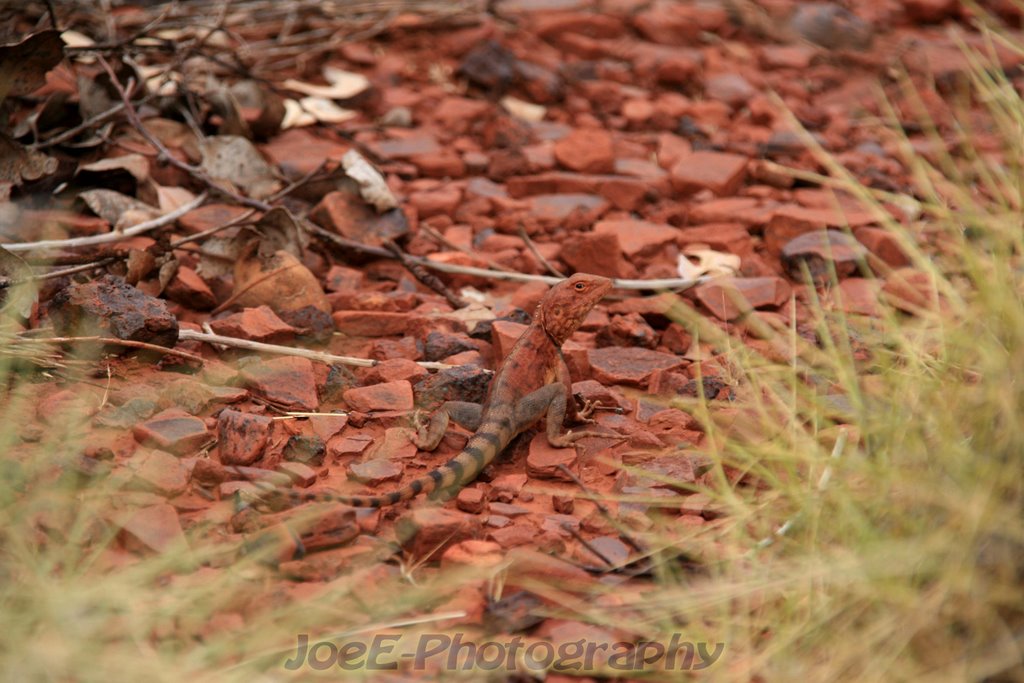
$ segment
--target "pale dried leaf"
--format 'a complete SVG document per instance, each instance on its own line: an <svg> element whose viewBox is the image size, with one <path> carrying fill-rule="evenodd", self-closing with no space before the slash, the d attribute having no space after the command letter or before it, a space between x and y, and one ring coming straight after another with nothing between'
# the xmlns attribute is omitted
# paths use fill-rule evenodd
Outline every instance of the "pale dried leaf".
<svg viewBox="0 0 1024 683"><path fill-rule="evenodd" d="M268 256L278 251L285 251L301 258L309 241L309 236L307 232L301 229L293 215L285 207L275 207L255 223L251 228L259 233L261 238L259 248L261 254Z"/></svg>
<svg viewBox="0 0 1024 683"><path fill-rule="evenodd" d="M328 86L307 83L293 79L286 79L282 85L286 88L306 95L336 100L343 100L351 98L365 91L370 85L369 81L365 76L333 67L328 66L323 69L323 75L328 82Z"/></svg>
<svg viewBox="0 0 1024 683"><path fill-rule="evenodd" d="M94 189L81 192L78 197L93 213L107 221L112 225L118 225L126 215L133 219L139 216L145 216L131 223L133 225L144 220L150 220L162 215L157 209L134 198L109 189Z"/></svg>
<svg viewBox="0 0 1024 683"><path fill-rule="evenodd" d="M239 240L234 236L216 235L205 240L199 262L196 268L197 274L205 280L210 281L230 275L238 258L240 251Z"/></svg>
<svg viewBox="0 0 1024 683"><path fill-rule="evenodd" d="M327 123L341 123L355 118L359 115L356 111L340 107L331 100L324 98L308 96L299 101L302 108L320 122Z"/></svg>
<svg viewBox="0 0 1024 683"><path fill-rule="evenodd" d="M382 212L398 207L398 202L388 186L383 176L361 155L355 150L350 150L342 156L341 163L347 175L359 185L361 197L375 207L378 212Z"/></svg>
<svg viewBox="0 0 1024 683"><path fill-rule="evenodd" d="M532 103L510 96L505 96L500 102L503 108L515 117L528 122L538 122L544 119L547 110L544 106Z"/></svg>
<svg viewBox="0 0 1024 683"><path fill-rule="evenodd" d="M214 179L225 180L244 190L249 196L259 199L263 199L275 193L282 185L276 176L272 167L268 164L249 140L236 136L212 136L200 142L202 158L201 168Z"/></svg>
<svg viewBox="0 0 1024 683"><path fill-rule="evenodd" d="M125 170L140 182L144 182L149 176L149 160L142 155L133 153L121 156L102 159L80 166L78 171L100 172L114 170Z"/></svg>
<svg viewBox="0 0 1024 683"><path fill-rule="evenodd" d="M313 125L317 123L317 118L305 110L297 100L289 99L284 100L285 115L281 123L282 130Z"/></svg>
<svg viewBox="0 0 1024 683"><path fill-rule="evenodd" d="M731 276L739 273L741 262L740 257L736 255L695 246L684 249L679 257L678 266L678 271L681 277L691 279L703 276ZM695 266L687 257L696 258L698 262Z"/></svg>
<svg viewBox="0 0 1024 683"><path fill-rule="evenodd" d="M177 209L195 199L195 195L185 188L156 185L155 187L159 210L164 213L168 213Z"/></svg>

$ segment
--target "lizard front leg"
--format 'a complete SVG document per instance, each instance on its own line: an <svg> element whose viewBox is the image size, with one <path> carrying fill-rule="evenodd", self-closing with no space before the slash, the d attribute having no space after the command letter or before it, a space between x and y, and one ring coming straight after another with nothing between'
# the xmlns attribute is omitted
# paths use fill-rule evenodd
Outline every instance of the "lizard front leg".
<svg viewBox="0 0 1024 683"><path fill-rule="evenodd" d="M431 451L435 450L446 432L451 421L471 431L476 431L479 427L482 417L482 405L475 403L460 401L446 401L431 417L427 422L421 421L417 415L414 419L417 431L412 440L417 447L423 450Z"/></svg>
<svg viewBox="0 0 1024 683"><path fill-rule="evenodd" d="M562 431L569 407L569 399L566 387L563 382L555 382L536 390L519 401L515 408L516 423L519 431L524 430L546 414L546 434L549 444L555 447L568 447L578 439L595 436L608 438L608 434L590 431Z"/></svg>

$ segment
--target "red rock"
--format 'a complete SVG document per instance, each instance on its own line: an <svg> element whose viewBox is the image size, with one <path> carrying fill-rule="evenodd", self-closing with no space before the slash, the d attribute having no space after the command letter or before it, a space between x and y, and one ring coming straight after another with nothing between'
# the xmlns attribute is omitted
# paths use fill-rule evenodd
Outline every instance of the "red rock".
<svg viewBox="0 0 1024 683"><path fill-rule="evenodd" d="M735 253L739 252L738 246L750 240L750 236L745 226L738 223L713 223L684 228L679 231L677 241L680 245L699 244L705 244L713 249Z"/></svg>
<svg viewBox="0 0 1024 683"><path fill-rule="evenodd" d="M409 159L418 155L435 154L443 150L434 137L422 133L418 133L413 136L381 141L370 145L374 152L379 156L386 159Z"/></svg>
<svg viewBox="0 0 1024 683"><path fill-rule="evenodd" d="M906 0L902 3L904 11L910 20L931 23L937 23L945 20L955 15L960 8L960 0Z"/></svg>
<svg viewBox="0 0 1024 683"><path fill-rule="evenodd" d="M315 411L319 404L316 388L316 377L312 362L306 358L292 357L266 359L245 366L240 373L245 385L255 393L272 402L291 410L308 411Z"/></svg>
<svg viewBox="0 0 1024 683"><path fill-rule="evenodd" d="M783 247L781 255L783 264L790 276L797 281L803 281L805 277L803 270L805 265L814 283L821 285L830 281L834 270L835 276L841 279L853 274L868 253L864 246L845 233L833 230L806 232L794 238Z"/></svg>
<svg viewBox="0 0 1024 683"><path fill-rule="evenodd" d="M130 464L134 472L137 485L144 490L152 491L164 496L173 497L185 492L189 481L191 468L182 460L160 450L150 450L136 453Z"/></svg>
<svg viewBox="0 0 1024 683"><path fill-rule="evenodd" d="M705 93L708 98L724 102L734 108L742 107L756 94L756 90L743 76L733 73L724 73L707 78L705 82Z"/></svg>
<svg viewBox="0 0 1024 683"><path fill-rule="evenodd" d="M647 99L630 99L623 103L621 110L622 115L631 123L637 125L643 124L650 120L655 114L655 108L651 101Z"/></svg>
<svg viewBox="0 0 1024 683"><path fill-rule="evenodd" d="M766 69L777 69L781 68L798 69L806 69L811 63L818 51L811 46L799 45L763 45L760 50L761 56L760 63Z"/></svg>
<svg viewBox="0 0 1024 683"><path fill-rule="evenodd" d="M255 308L246 308L241 311L216 320L210 321L210 327L216 334L261 342L281 344L292 340L297 330L280 319L269 306L263 305Z"/></svg>
<svg viewBox="0 0 1024 683"><path fill-rule="evenodd" d="M838 290L839 307L847 313L877 317L881 315L881 307L878 300L883 284L881 280L850 277L841 281Z"/></svg>
<svg viewBox="0 0 1024 683"><path fill-rule="evenodd" d="M79 390L65 389L54 392L42 400L36 407L36 413L42 422L48 425L65 427L81 421L87 416L96 412L95 404L91 403ZM99 403L98 398L95 403Z"/></svg>
<svg viewBox="0 0 1024 683"><path fill-rule="evenodd" d="M594 226L594 234L611 234L616 236L623 251L628 257L649 256L662 250L666 245L674 242L679 234L679 230L668 225L658 224L640 220L625 219L621 220L601 221Z"/></svg>
<svg viewBox="0 0 1024 683"><path fill-rule="evenodd" d="M792 292L790 285L782 278L774 277L762 277L758 278L718 278L697 288L695 294L698 300L719 319L727 321L734 320L754 308L769 306L779 306L789 300Z"/></svg>
<svg viewBox="0 0 1024 683"><path fill-rule="evenodd" d="M821 2L799 3L791 16L789 24L791 29L804 39L832 50L854 49L863 50L870 46L873 39L873 30L871 25L849 10L837 4Z"/></svg>
<svg viewBox="0 0 1024 683"><path fill-rule="evenodd" d="M130 547L159 552L188 548L187 543L176 511L170 504L158 504L132 511L117 514L117 523L121 528L121 539Z"/></svg>
<svg viewBox="0 0 1024 683"><path fill-rule="evenodd" d="M318 477L317 471L304 463L291 461L284 461L277 465L277 471L285 474L294 482L299 486L306 487L313 485L316 481Z"/></svg>
<svg viewBox="0 0 1024 683"><path fill-rule="evenodd" d="M195 310L209 310L216 306L217 300L209 285L189 266L180 265L174 277L168 285L165 292L167 298Z"/></svg>
<svg viewBox="0 0 1024 683"><path fill-rule="evenodd" d="M101 278L84 283L73 282L57 292L51 299L48 309L49 316L59 336L112 336L119 339L145 342L173 348L177 341L178 324L167 308L166 302L146 294L116 276L106 275Z"/></svg>
<svg viewBox="0 0 1024 683"><path fill-rule="evenodd" d="M558 258L575 272L585 272L613 278L621 278L627 276L631 268L623 258L618 235L611 232L571 233L563 240Z"/></svg>
<svg viewBox="0 0 1024 683"><path fill-rule="evenodd" d="M217 203L204 205L187 213L176 221L179 227L188 234L194 234L227 224L247 213L250 210L240 206Z"/></svg>
<svg viewBox="0 0 1024 683"><path fill-rule="evenodd" d="M928 273L908 267L895 270L888 274L882 291L884 301L903 311L913 314L934 310L934 303L936 299L936 293L932 278Z"/></svg>
<svg viewBox="0 0 1024 683"><path fill-rule="evenodd" d="M435 153L417 155L411 158L411 162L415 165L423 176L433 178L459 178L463 176L466 170L465 165L460 155L452 150L446 149Z"/></svg>
<svg viewBox="0 0 1024 683"><path fill-rule="evenodd" d="M748 226L763 225L770 219L773 209L764 207L758 199L751 197L729 197L718 198L692 206L688 217L690 221L697 224L708 223L721 223L736 222Z"/></svg>
<svg viewBox="0 0 1024 683"><path fill-rule="evenodd" d="M702 28L694 19L693 12L694 8L672 2L659 1L655 3L652 7L636 14L633 18L634 27L643 36L652 42L672 46L694 42L698 38Z"/></svg>
<svg viewBox="0 0 1024 683"><path fill-rule="evenodd" d="M376 337L403 334L408 330L410 314L402 312L370 311L337 311L331 316L338 331L351 336Z"/></svg>
<svg viewBox="0 0 1024 683"><path fill-rule="evenodd" d="M250 465L260 459L269 438L272 422L272 418L262 415L248 414L226 408L219 415L217 424L220 460L224 465L241 466Z"/></svg>
<svg viewBox="0 0 1024 683"><path fill-rule="evenodd" d="M326 160L340 162L342 156L348 151L349 147L338 143L305 129L293 128L282 132L267 143L261 146L261 150L289 177L300 177L313 171Z"/></svg>
<svg viewBox="0 0 1024 683"><path fill-rule="evenodd" d="M522 324L509 321L497 320L492 323L492 342L495 352L495 358L503 360L508 354L515 343L528 326Z"/></svg>
<svg viewBox="0 0 1024 683"><path fill-rule="evenodd" d="M529 450L526 462L526 472L529 477L534 478L562 481L572 481L571 477L566 475L559 467L564 466L574 473L578 467L578 455L575 447L557 448L550 445L547 440L546 434L539 433L534 436L529 445ZM495 510L492 506L492 510L501 514L501 510Z"/></svg>
<svg viewBox="0 0 1024 683"><path fill-rule="evenodd" d="M413 395L412 386L409 381L401 380L350 389L343 392L343 398L350 408L361 412L382 411L407 411L413 409Z"/></svg>
<svg viewBox="0 0 1024 683"><path fill-rule="evenodd" d="M654 75L657 81L662 84L669 85L688 85L696 78L700 70L701 61L689 51L677 50L656 60Z"/></svg>
<svg viewBox="0 0 1024 683"><path fill-rule="evenodd" d="M493 105L486 100L479 100L456 96L448 96L443 99L432 112L433 119L443 126L445 130L457 134L461 134L467 131L475 123L488 113Z"/></svg>
<svg viewBox="0 0 1024 683"><path fill-rule="evenodd" d="M749 158L737 154L707 151L698 151L682 158L670 171L672 186L678 193L691 194L704 189L710 190L715 194L721 196L734 194L742 184L745 178Z"/></svg>
<svg viewBox="0 0 1024 683"><path fill-rule="evenodd" d="M649 185L646 179L617 175L591 175L563 172L553 172L534 175L509 178L507 182L508 194L514 198L519 198L542 194L565 194L569 193L598 194L605 198L617 208L630 211L634 210L646 199L657 194L656 188Z"/></svg>
<svg viewBox="0 0 1024 683"><path fill-rule="evenodd" d="M326 442L339 433L347 426L348 420L348 415L338 414L340 415L316 415L309 418L314 434Z"/></svg>
<svg viewBox="0 0 1024 683"><path fill-rule="evenodd" d="M644 386L654 371L680 367L684 364L684 360L674 355L646 349L633 349L621 347L608 347L588 351L588 358L593 371L594 379L605 384L621 384L633 386Z"/></svg>
<svg viewBox="0 0 1024 683"><path fill-rule="evenodd" d="M448 185L434 190L414 192L409 195L408 200L410 206L416 209L418 216L421 220L436 215L453 215L462 198L462 191L454 185Z"/></svg>
<svg viewBox="0 0 1024 683"><path fill-rule="evenodd" d="M405 358L391 358L382 361L365 372L365 381L371 384L384 383L403 380L411 382L416 382L429 375L428 370L412 360Z"/></svg>
<svg viewBox="0 0 1024 683"><path fill-rule="evenodd" d="M179 409L171 408L155 415L145 422L137 425L133 428L133 434L140 443L181 455L196 450L211 437L204 421Z"/></svg>
<svg viewBox="0 0 1024 683"><path fill-rule="evenodd" d="M592 194L574 193L548 194L532 196L529 200L530 213L544 226L560 226L571 214L579 214L584 222L592 222L607 210L610 203L603 198Z"/></svg>
<svg viewBox="0 0 1024 683"><path fill-rule="evenodd" d="M401 481L403 473L403 467L395 461L386 459L373 459L362 462L353 462L348 467L348 477L358 482L374 487L389 482Z"/></svg>
<svg viewBox="0 0 1024 683"><path fill-rule="evenodd" d="M489 541L492 541L505 549L531 545L535 544L537 539L537 530L530 525L509 525L488 532L486 536ZM501 516L491 516L499 518Z"/></svg>
<svg viewBox="0 0 1024 683"><path fill-rule="evenodd" d="M775 209L765 229L765 245L772 254L779 254L786 243L804 233L827 228L859 227L873 222L873 216L865 212L853 210L848 211L787 205Z"/></svg>
<svg viewBox="0 0 1024 683"><path fill-rule="evenodd" d="M614 170L615 158L612 137L606 131L599 129L577 129L556 142L553 150L555 157L561 165L571 170L583 173L610 173Z"/></svg>
<svg viewBox="0 0 1024 683"><path fill-rule="evenodd" d="M900 268L910 264L910 260L900 246L898 241L893 233L883 228L869 227L865 226L854 229L854 234L858 241L874 254L887 264L895 268Z"/></svg>
<svg viewBox="0 0 1024 683"><path fill-rule="evenodd" d="M467 567L483 569L496 567L504 561L504 554L500 545L496 543L482 540L467 540L449 547L441 558L441 569L450 568Z"/></svg>
<svg viewBox="0 0 1024 683"><path fill-rule="evenodd" d="M612 319L610 324L599 331L596 340L600 346L617 346L647 348L654 348L658 341L658 335L654 330L639 313L628 313L623 315L617 315Z"/></svg>
<svg viewBox="0 0 1024 683"><path fill-rule="evenodd" d="M692 147L689 141L677 135L670 133L661 133L658 137L658 145L656 154L659 166L663 169L670 169L684 158L692 153Z"/></svg>
<svg viewBox="0 0 1024 683"><path fill-rule="evenodd" d="M456 499L456 506L465 513L478 514L482 512L487 502L487 498L483 489L477 486L460 489Z"/></svg>
<svg viewBox="0 0 1024 683"><path fill-rule="evenodd" d="M391 221L377 215L373 209L359 197L350 192L332 191L323 196L321 200L311 211L309 215L310 219L325 229L332 230L344 237L373 245L379 245L382 241L399 237L408 233L408 225L403 221Z"/></svg>
<svg viewBox="0 0 1024 683"><path fill-rule="evenodd" d="M447 509L420 507L407 512L396 521L395 530L399 543L413 557L418 559L438 556L444 552L447 548L478 536L480 531L479 518Z"/></svg>

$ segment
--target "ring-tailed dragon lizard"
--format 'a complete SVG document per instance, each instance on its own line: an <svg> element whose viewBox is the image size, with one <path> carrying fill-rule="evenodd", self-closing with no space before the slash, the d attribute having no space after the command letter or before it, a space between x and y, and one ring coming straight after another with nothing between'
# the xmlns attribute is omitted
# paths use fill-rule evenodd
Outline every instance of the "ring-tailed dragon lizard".
<svg viewBox="0 0 1024 683"><path fill-rule="evenodd" d="M457 401L446 402L426 424L419 424L414 442L420 449L433 450L441 440L451 419L474 432L460 453L439 467L393 492L374 496L276 490L260 497L265 501L283 496L287 504L310 502L335 502L357 507L385 507L426 493L457 490L469 483L510 444L513 438L546 416L546 437L553 447L569 447L578 439L589 436L609 436L589 431L561 431L566 418L571 422L587 421L593 405L578 411L572 394L569 373L560 347L580 326L592 308L612 287L611 280L599 276L579 273L554 285L540 301L531 323L515 343L491 384L484 405Z"/></svg>

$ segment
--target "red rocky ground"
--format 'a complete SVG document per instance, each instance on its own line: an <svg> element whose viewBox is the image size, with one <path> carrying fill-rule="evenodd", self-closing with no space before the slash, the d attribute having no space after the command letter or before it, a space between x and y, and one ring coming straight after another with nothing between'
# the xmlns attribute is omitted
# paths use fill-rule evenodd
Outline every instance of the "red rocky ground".
<svg viewBox="0 0 1024 683"><path fill-rule="evenodd" d="M945 28L959 22L971 41L968 10L955 1L855 1L839 5L772 0L752 3L505 0L461 26L418 28L412 16L371 41L347 43L291 75L311 82L325 65L365 75L372 87L344 104L358 114L344 123L251 133L259 152L290 182L325 165L331 171L354 148L381 168L406 220L389 227L335 175L307 183L283 201L291 212L345 238L375 244L392 235L413 255L447 263L548 274L518 231L521 225L541 255L564 273L584 271L625 279L679 278L679 254L708 250L739 257L735 273L682 292L682 297L716 325L771 353L747 332L750 316L787 325L794 305L799 326L810 317L801 262L824 284L832 261L840 283L824 300L854 315L875 316L886 302L908 310L927 285L875 214L809 181L795 181L778 167L822 170L780 104L866 185L897 193L909 188L894 138L864 123L878 114L876 91L902 59L914 77L941 90L924 90L924 103L943 126L940 102L966 65ZM472 329L444 297L422 286L399 263L314 241L289 268L315 277L234 302L238 273L203 270L195 246L170 251L179 266L169 283L152 267L128 281L76 274L48 284L32 327L85 318L111 321L118 286L149 294L143 336L104 327L98 333L160 344L164 335L208 325L217 334L377 360L375 367L361 368L233 350L191 340L175 347L204 360L136 356L104 361L99 378L31 385L37 420L19 427L27 445L76 409L86 412L82 469L124 481L127 492L112 504L123 550L158 553L178 538L236 543L297 513L232 509L232 495L264 483L301 489L375 493L390 490L453 456L467 437L454 428L435 453L420 452L409 441L410 414L449 398L477 400L547 286L457 274L440 276L454 292L467 285L485 292L499 321ZM397 528L410 555L466 564L526 547L592 565L601 564L567 529L572 529L618 561L631 552L558 466L565 465L592 491L655 495L680 524L699 528L717 515L705 498L642 475L644 469L684 484L701 483L706 469L701 425L665 399L697 395L697 377L722 415L735 388L726 363L692 342L691 329L668 318L663 300L620 289L595 310L564 350L578 393L622 410L599 413L598 425L623 439L586 439L575 449L551 449L540 434L521 437L494 466L440 509L408 504L393 510L351 512L329 506L301 541L308 555L296 557L296 541L281 533L279 575L286 580L322 581L346 572L352 557L378 549L370 537L394 538ZM245 210L219 198L185 215L162 235L135 237L121 249L167 256L168 242L222 225ZM22 208L23 223L46 225L49 237L104 232L110 223L75 207L75 212ZM149 156L142 174L163 188L203 189L194 178ZM105 157L154 150L122 121L109 134ZM176 155L198 163L195 139L182 124L165 125L160 136ZM75 81L52 76L46 88L78 98ZM612 513L634 519L648 507L610 503ZM314 324L295 313L312 308L331 316ZM887 206L895 218L912 228L917 217ZM419 361L449 363L453 370L429 371ZM730 298L730 289L743 293L753 313ZM240 109L255 129L261 109ZM913 142L926 152L931 141L911 130ZM896 94L896 105L911 120L912 108ZM97 67L63 64L55 74ZM41 238L7 231L9 241ZM318 414L283 419L289 410ZM207 127L225 124L212 113Z"/></svg>

